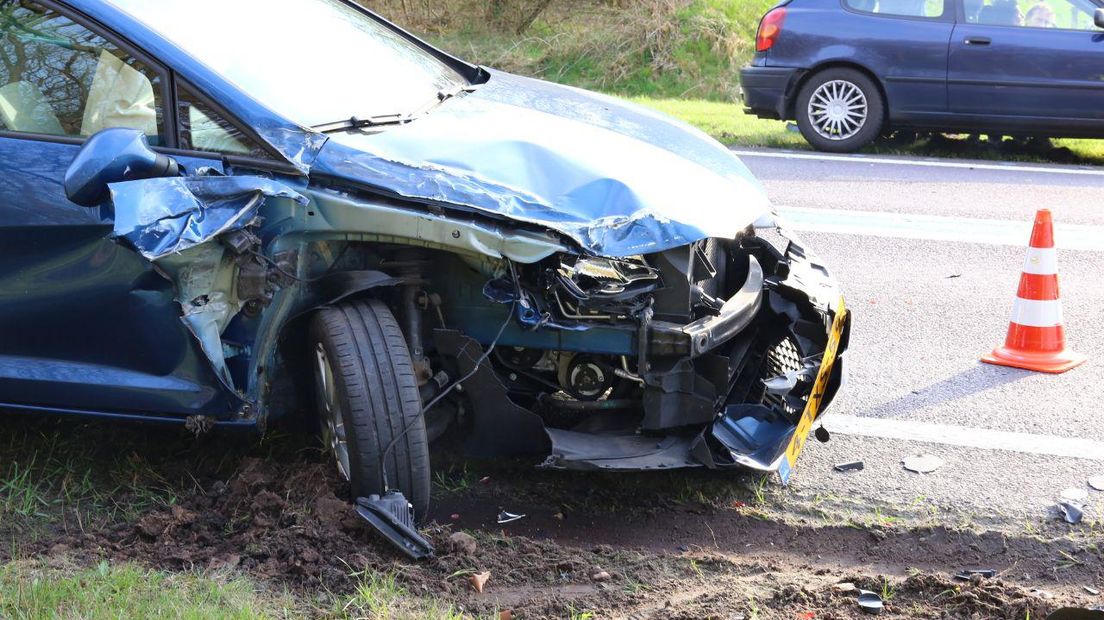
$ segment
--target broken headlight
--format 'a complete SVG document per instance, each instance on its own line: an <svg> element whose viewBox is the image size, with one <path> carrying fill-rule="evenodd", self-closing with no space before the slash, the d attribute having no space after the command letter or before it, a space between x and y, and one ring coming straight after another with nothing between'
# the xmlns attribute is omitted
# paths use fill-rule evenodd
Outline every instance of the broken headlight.
<svg viewBox="0 0 1104 620"><path fill-rule="evenodd" d="M553 270L554 294L564 315L569 318L610 318L614 315L622 316L634 314L645 306L649 295L663 285L659 272L646 264L641 256L622 259L613 259L590 257L563 256L558 267Z"/></svg>

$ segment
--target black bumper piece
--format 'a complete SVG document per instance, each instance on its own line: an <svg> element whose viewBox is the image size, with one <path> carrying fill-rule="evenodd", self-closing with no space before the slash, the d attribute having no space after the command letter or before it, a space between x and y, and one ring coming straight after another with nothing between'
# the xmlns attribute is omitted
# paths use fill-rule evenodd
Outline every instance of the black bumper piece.
<svg viewBox="0 0 1104 620"><path fill-rule="evenodd" d="M761 118L783 120L788 116L788 105L803 70L793 68L748 66L740 72L741 91L745 110Z"/></svg>

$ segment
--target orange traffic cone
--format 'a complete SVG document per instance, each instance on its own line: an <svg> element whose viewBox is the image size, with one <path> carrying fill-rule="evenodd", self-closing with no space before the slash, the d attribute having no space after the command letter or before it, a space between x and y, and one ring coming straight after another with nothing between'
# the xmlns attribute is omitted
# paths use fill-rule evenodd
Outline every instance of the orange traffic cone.
<svg viewBox="0 0 1104 620"><path fill-rule="evenodd" d="M1005 344L982 358L982 362L1050 373L1062 373L1084 362L1087 357L1066 350L1057 272L1057 261L1054 243L1052 218L1050 210L1042 209L1037 212Z"/></svg>

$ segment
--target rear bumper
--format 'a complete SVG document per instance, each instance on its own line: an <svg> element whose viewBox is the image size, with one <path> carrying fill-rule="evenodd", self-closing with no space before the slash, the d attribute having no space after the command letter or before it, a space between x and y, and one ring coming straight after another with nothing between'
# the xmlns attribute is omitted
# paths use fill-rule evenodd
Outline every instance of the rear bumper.
<svg viewBox="0 0 1104 620"><path fill-rule="evenodd" d="M749 66L740 71L740 79L743 103L746 111L761 118L784 120L788 114L787 108L795 87L803 71L797 68Z"/></svg>

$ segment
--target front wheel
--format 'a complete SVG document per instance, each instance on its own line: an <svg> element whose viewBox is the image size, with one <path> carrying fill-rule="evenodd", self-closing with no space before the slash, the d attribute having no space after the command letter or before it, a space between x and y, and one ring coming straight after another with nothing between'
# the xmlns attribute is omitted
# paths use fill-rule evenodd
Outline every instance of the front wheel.
<svg viewBox="0 0 1104 620"><path fill-rule="evenodd" d="M825 70L812 76L799 92L794 106L799 128L805 139L817 150L843 153L856 151L874 141L881 133L885 120L885 103L880 91L871 79L855 69L838 68Z"/></svg>
<svg viewBox="0 0 1104 620"><path fill-rule="evenodd" d="M314 317L310 328L311 350L314 357L316 398L324 442L336 459L341 474L350 481L354 498L384 493L384 471L389 489L399 489L414 507L416 517L420 519L427 513L430 499L430 467L426 429L421 409L422 404L410 354L398 322L385 304L377 300L356 300L320 310Z"/></svg>

